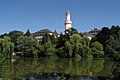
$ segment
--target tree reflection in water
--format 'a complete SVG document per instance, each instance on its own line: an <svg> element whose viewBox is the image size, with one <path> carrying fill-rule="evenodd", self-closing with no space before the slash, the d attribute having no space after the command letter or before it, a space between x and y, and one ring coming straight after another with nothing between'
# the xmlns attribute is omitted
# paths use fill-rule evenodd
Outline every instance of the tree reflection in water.
<svg viewBox="0 0 120 80"><path fill-rule="evenodd" d="M0 76L1 77L5 79L6 80L10 80L8 79L15 80L93 80L99 77L96 76L103 76L104 74L110 75L113 73L111 72L110 72L112 69L112 67L108 65L113 65L114 65L114 61L113 63L112 61L108 64L108 62L107 62L102 59L83 59L79 60L71 59L57 59L51 58L53 59L46 59L43 58L39 59L24 59L16 60L15 62L11 62L11 64L9 59L7 64L5 61L0 67L0 74L4 75L2 76ZM7 69L3 69L6 66L8 66ZM109 68L109 72L108 71ZM2 70L1 68L2 67Z"/></svg>

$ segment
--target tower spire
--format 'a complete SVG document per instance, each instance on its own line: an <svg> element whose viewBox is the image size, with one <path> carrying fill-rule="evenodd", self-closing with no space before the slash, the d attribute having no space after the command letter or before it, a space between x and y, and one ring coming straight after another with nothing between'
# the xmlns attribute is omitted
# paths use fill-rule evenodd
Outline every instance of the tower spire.
<svg viewBox="0 0 120 80"><path fill-rule="evenodd" d="M72 28L72 21L70 19L70 12L68 10L66 13L66 19L64 25L65 23L65 30L68 29Z"/></svg>

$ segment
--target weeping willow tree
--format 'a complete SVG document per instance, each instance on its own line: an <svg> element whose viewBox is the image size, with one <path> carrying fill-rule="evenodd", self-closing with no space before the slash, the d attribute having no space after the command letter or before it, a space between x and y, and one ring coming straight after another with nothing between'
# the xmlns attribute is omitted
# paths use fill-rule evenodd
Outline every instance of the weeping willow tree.
<svg viewBox="0 0 120 80"><path fill-rule="evenodd" d="M11 58L11 56L14 51L14 44L10 42L6 39L4 38L0 38L0 60L7 58Z"/></svg>

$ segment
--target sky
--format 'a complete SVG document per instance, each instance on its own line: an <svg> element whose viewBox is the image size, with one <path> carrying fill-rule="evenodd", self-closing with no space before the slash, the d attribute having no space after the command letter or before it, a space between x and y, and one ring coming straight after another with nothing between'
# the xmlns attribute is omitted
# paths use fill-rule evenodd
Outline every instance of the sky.
<svg viewBox="0 0 120 80"><path fill-rule="evenodd" d="M103 27L109 27L109 28L113 25L119 25L120 27L120 0L0 0L0 34L7 33L11 32L9 31L17 30L25 32L29 29L31 33L33 33L39 30L44 29L49 29L53 31L55 30L60 33L60 32L64 32L65 26L64 27L64 22L66 17L65 15L66 11L70 11L71 15L71 19L73 23L72 26L78 30L80 32L89 31L92 29L96 28L100 29Z"/></svg>

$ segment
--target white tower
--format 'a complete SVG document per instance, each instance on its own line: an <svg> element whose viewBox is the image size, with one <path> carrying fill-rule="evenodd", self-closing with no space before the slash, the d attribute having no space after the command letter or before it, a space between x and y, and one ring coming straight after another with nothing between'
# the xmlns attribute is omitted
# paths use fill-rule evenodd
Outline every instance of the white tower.
<svg viewBox="0 0 120 80"><path fill-rule="evenodd" d="M66 15L65 26L65 30L68 29L72 28L72 21L70 19L70 12L68 11L67 10Z"/></svg>

